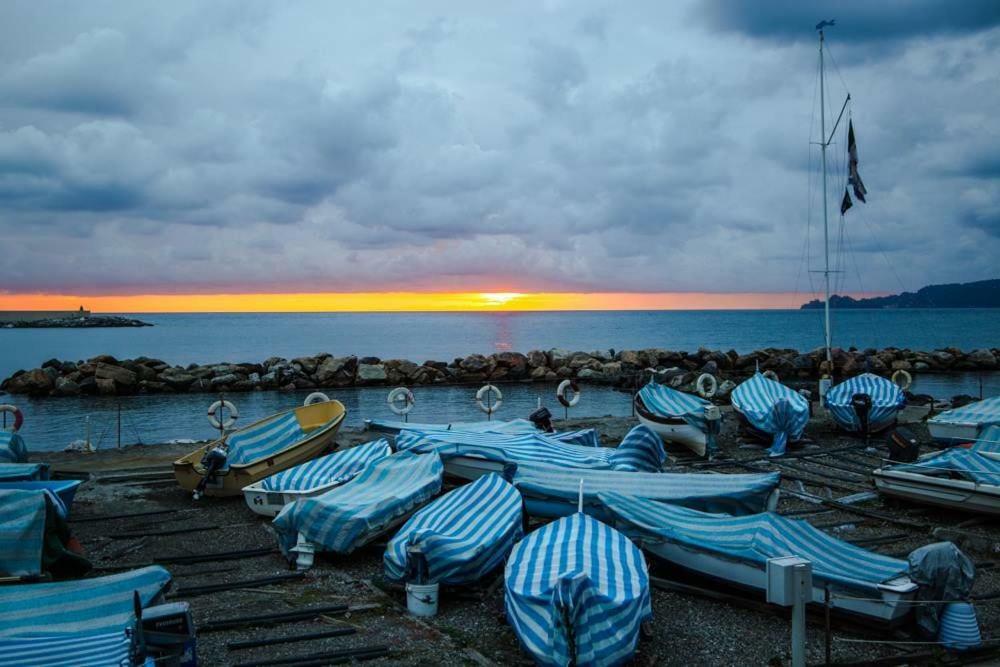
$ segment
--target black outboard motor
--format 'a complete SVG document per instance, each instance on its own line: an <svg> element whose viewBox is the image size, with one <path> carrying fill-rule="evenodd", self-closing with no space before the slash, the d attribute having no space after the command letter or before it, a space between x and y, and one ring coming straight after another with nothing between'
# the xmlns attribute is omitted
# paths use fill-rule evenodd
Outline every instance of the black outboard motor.
<svg viewBox="0 0 1000 667"><path fill-rule="evenodd" d="M889 459L896 462L911 463L916 461L919 457L919 453L920 449L918 440L910 430L904 427L898 427L890 434L888 439Z"/></svg>
<svg viewBox="0 0 1000 667"><path fill-rule="evenodd" d="M855 393L851 399L851 405L858 419L862 436L864 437L866 448L869 444L870 436L870 416L872 405L872 400L870 395L863 393Z"/></svg>
<svg viewBox="0 0 1000 667"><path fill-rule="evenodd" d="M208 483L215 480L217 472L224 468L228 457L228 447L225 443L222 443L210 448L204 455L201 461L201 465L205 470L205 474L199 482L193 494L194 499L197 500L203 495Z"/></svg>
<svg viewBox="0 0 1000 667"><path fill-rule="evenodd" d="M530 414L528 418L539 430L548 433L554 432L554 428L551 421L552 415L550 411L544 407L540 407Z"/></svg>

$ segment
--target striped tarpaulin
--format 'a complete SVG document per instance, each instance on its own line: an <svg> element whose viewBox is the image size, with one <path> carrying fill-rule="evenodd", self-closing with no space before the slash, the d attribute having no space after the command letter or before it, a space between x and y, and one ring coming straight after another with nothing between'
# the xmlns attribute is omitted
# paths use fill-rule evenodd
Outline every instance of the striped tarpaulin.
<svg viewBox="0 0 1000 667"><path fill-rule="evenodd" d="M170 572L159 566L151 566L114 575L59 582L0 586L0 637L15 637L93 634L107 633L128 628L134 624L133 593L138 591L143 608L148 606L158 598L171 581Z"/></svg>
<svg viewBox="0 0 1000 667"><path fill-rule="evenodd" d="M1000 424L1000 395L980 401L968 404L964 406L943 412L931 418L928 423L963 424L973 424L982 427L992 424Z"/></svg>
<svg viewBox="0 0 1000 667"><path fill-rule="evenodd" d="M704 432L707 430L704 413L707 406L712 403L695 395L679 391L655 382L651 381L639 391L639 396L643 403L649 411L662 417L671 418L681 418L688 424Z"/></svg>
<svg viewBox="0 0 1000 667"><path fill-rule="evenodd" d="M976 441L969 447L975 451L986 452L1000 453L1000 425L989 425L982 429Z"/></svg>
<svg viewBox="0 0 1000 667"><path fill-rule="evenodd" d="M270 457L291 446L308 436L300 426L294 411L278 416L261 424L232 433L227 440L229 447L227 465L246 465Z"/></svg>
<svg viewBox="0 0 1000 667"><path fill-rule="evenodd" d="M441 490L443 467L437 454L421 455L405 452L383 458L366 467L353 479L318 496L300 499L285 506L272 523L278 532L279 545L287 556L296 543L298 535L326 550L346 554L374 539L397 521L425 503Z"/></svg>
<svg viewBox="0 0 1000 667"><path fill-rule="evenodd" d="M712 514L661 503L650 503L642 499L618 493L601 494L601 500L616 517L616 525L628 535L643 538L661 539L711 554L765 567L768 559L786 556L798 556L811 561L815 579L866 593L878 594L878 584L908 573L908 562L865 550L837 539L801 520L791 520L770 512L740 517Z"/></svg>
<svg viewBox="0 0 1000 667"><path fill-rule="evenodd" d="M49 465L46 463L24 463L20 464L0 463L0 480L5 481L40 481L49 479Z"/></svg>
<svg viewBox="0 0 1000 667"><path fill-rule="evenodd" d="M519 418L514 420L504 421L454 422L448 423L426 423L376 419L366 420L369 429L391 433L397 433L404 430L446 430L470 432L488 432L514 434L521 433L535 433L539 432L533 423L527 419Z"/></svg>
<svg viewBox="0 0 1000 667"><path fill-rule="evenodd" d="M61 667L127 667L132 664L131 659L132 638L125 630L110 633L16 638L12 637L0 638L0 660L3 664L21 667L51 667L57 665Z"/></svg>
<svg viewBox="0 0 1000 667"><path fill-rule="evenodd" d="M547 436L568 444L581 446L596 447L600 446L599 437L595 428L588 428L586 429L546 434Z"/></svg>
<svg viewBox="0 0 1000 667"><path fill-rule="evenodd" d="M420 547L427 565L427 583L463 584L477 581L500 565L523 534L521 497L517 490L496 473L490 473L437 499L413 515L388 544L383 560L386 577L397 581L406 578L409 570L408 546Z"/></svg>
<svg viewBox="0 0 1000 667"><path fill-rule="evenodd" d="M28 451L23 439L19 434L6 431L0 429L0 463L23 463L27 462L28 456Z"/></svg>
<svg viewBox="0 0 1000 667"><path fill-rule="evenodd" d="M658 435L648 427L640 424L634 427L629 431L615 450L611 457L612 469L626 471L657 472L661 470L666 454L662 441Z"/></svg>
<svg viewBox="0 0 1000 667"><path fill-rule="evenodd" d="M865 394L871 397L872 402L869 423L873 428L887 425L895 419L897 414L905 405L906 400L903 391L894 383L889 380L873 374L867 373L851 378L833 387L825 393L824 404L838 424L849 431L859 431L861 426L851 402L854 394Z"/></svg>
<svg viewBox="0 0 1000 667"><path fill-rule="evenodd" d="M514 547L506 566L505 579L505 602L507 617L524 648L538 664L546 666L576 665L580 667L624 664L633 656L639 637L640 624L652 616L647 569L642 553L621 533L585 514L576 513L553 522L531 533Z"/></svg>
<svg viewBox="0 0 1000 667"><path fill-rule="evenodd" d="M770 453L776 456L784 454L789 439L796 439L800 438L809 420L809 404L801 395L778 382L773 381L758 373L736 387L731 394L732 406L741 413L753 427L773 435Z"/></svg>
<svg viewBox="0 0 1000 667"><path fill-rule="evenodd" d="M272 475L262 480L261 487L268 491L305 491L337 483L343 483L354 476L367 465L393 453L386 439L379 440L356 446L315 459Z"/></svg>
<svg viewBox="0 0 1000 667"><path fill-rule="evenodd" d="M962 448L954 448L935 454L922 457L917 462L890 466L885 470L948 478L956 476L975 483L1000 487L1000 461L987 450L978 450Z"/></svg>
<svg viewBox="0 0 1000 667"><path fill-rule="evenodd" d="M552 516L548 509L557 509L559 516L576 511L581 481L583 482L584 511L604 520L608 515L599 502L598 494L609 492L619 492L648 500L682 505L694 509L738 515L757 513L766 510L769 497L778 487L781 478L778 472L764 474L652 473L603 470L570 469L545 464L519 464L513 472L512 481L525 498L529 513L540 516ZM533 504L531 499L545 499L561 502L544 504Z"/></svg>
<svg viewBox="0 0 1000 667"><path fill-rule="evenodd" d="M0 576L20 576L39 575L42 570L41 562L46 523L47 499L45 491L11 490L0 490Z"/></svg>

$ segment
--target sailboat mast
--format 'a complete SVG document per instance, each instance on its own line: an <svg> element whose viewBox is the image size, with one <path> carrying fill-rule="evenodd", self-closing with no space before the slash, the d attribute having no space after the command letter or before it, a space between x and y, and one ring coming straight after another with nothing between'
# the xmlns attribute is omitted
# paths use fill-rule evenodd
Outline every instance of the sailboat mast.
<svg viewBox="0 0 1000 667"><path fill-rule="evenodd" d="M820 27L819 34L820 68L821 145L822 161L822 172L823 184L822 188L824 239L824 252L825 264L824 269L825 291L824 310L826 358L832 367L830 305L830 278L829 245L827 179L827 149L828 143L825 128L825 96L823 47L824 43L824 31Z"/></svg>

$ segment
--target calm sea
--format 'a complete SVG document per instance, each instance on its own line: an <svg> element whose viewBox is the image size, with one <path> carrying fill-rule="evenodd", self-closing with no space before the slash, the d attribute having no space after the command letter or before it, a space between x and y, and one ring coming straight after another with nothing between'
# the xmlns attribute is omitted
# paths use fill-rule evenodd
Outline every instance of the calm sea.
<svg viewBox="0 0 1000 667"><path fill-rule="evenodd" d="M35 368L48 358L79 360L106 353L122 358L146 355L174 364L261 361L271 356L291 357L319 353L446 361L472 353L559 347L574 350L661 348L694 350L701 346L745 352L762 347L789 347L807 351L822 344L821 311L631 311L623 312L470 313L194 314L139 315L156 326L138 329L0 329L0 379L20 368ZM918 310L835 311L834 344L861 348L893 346L927 350L950 345L964 350L1000 346L1000 309L962 310ZM104 445L117 443L117 400L97 397L38 401L16 398L28 417L23 433L34 450L60 449L83 434L83 415L91 415L94 439L104 433ZM176 438L203 438L212 435L204 416L208 395L123 398L123 442L160 442ZM479 419L483 416L476 411L470 388L420 388L412 419L423 421ZM944 396L962 393L978 395L980 380L986 395L1000 394L998 375L918 378L914 390ZM334 392L349 409L348 423L359 424L364 417L390 418L383 389L351 389ZM629 396L609 389L588 388L575 416L629 415ZM302 402L299 395L266 392L236 396L242 412L241 423ZM527 415L540 395L552 406L551 387L517 385L509 387L501 419Z"/></svg>

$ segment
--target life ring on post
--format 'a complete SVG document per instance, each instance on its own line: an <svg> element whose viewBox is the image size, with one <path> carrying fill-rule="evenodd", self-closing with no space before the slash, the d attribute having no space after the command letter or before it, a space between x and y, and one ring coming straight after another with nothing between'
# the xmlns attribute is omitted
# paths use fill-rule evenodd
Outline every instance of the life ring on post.
<svg viewBox="0 0 1000 667"><path fill-rule="evenodd" d="M401 416L408 414L413 408L415 401L413 394L407 387L397 387L388 393L387 402L391 411L395 414Z"/></svg>
<svg viewBox="0 0 1000 667"><path fill-rule="evenodd" d="M899 387L903 391L907 391L912 384L912 376L908 371L900 369L894 372L891 377L891 381Z"/></svg>
<svg viewBox="0 0 1000 667"><path fill-rule="evenodd" d="M557 399L564 407L569 408L576 406L579 402L581 395L579 385L573 380L565 379L558 386L556 392ZM567 389L572 391L572 398L568 399L566 397Z"/></svg>
<svg viewBox="0 0 1000 667"><path fill-rule="evenodd" d="M695 388L699 396L707 399L712 397L716 394L718 387L718 383L715 377L708 373L702 373L697 379L695 383Z"/></svg>
<svg viewBox="0 0 1000 667"><path fill-rule="evenodd" d="M324 393L320 392L313 392L308 395L303 402L303 406L308 406L314 404L314 403L327 402L331 399Z"/></svg>
<svg viewBox="0 0 1000 667"><path fill-rule="evenodd" d="M207 414L209 422L214 429L228 429L236 422L239 416L238 410L234 404L227 400L220 400L212 404L208 409ZM216 416L221 409L229 410L229 414L225 422L221 422Z"/></svg>
<svg viewBox="0 0 1000 667"><path fill-rule="evenodd" d="M23 424L24 419L23 414L19 408L11 404L0 404L0 412L12 413L14 421L12 427L8 427L9 432L17 433Z"/></svg>
<svg viewBox="0 0 1000 667"><path fill-rule="evenodd" d="M477 391L476 396L476 401L480 409L487 414L490 415L498 411L503 402L503 396L501 391L496 387L491 384L486 384ZM485 404L484 399L488 394L495 394L497 400L491 405Z"/></svg>
<svg viewBox="0 0 1000 667"><path fill-rule="evenodd" d="M780 382L779 376L775 371L771 370L767 370L762 373L763 377L767 378L775 382Z"/></svg>

